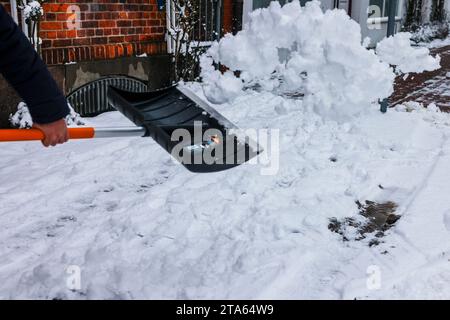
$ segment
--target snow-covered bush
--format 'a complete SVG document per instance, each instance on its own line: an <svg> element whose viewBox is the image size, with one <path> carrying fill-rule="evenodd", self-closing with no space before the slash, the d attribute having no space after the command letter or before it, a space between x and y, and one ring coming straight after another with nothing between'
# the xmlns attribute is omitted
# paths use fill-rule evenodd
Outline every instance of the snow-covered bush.
<svg viewBox="0 0 450 320"><path fill-rule="evenodd" d="M25 102L20 102L17 108L17 112L13 115L10 115L10 122L13 127L21 128L22 129L27 128L31 128L33 125L33 121L31 115L27 106ZM80 115L74 111L70 104L68 104L70 110L70 114L66 118L67 125L72 126L81 126L85 124L80 117Z"/></svg>
<svg viewBox="0 0 450 320"><path fill-rule="evenodd" d="M26 21L39 21L42 17L44 13L43 9L40 2L36 1L30 1L30 2L23 4L23 14Z"/></svg>
<svg viewBox="0 0 450 320"><path fill-rule="evenodd" d="M446 39L449 35L449 23L433 23L431 24L426 24L420 27L412 33L411 40L417 43L426 42L430 42L436 39Z"/></svg>
<svg viewBox="0 0 450 320"><path fill-rule="evenodd" d="M438 56L434 57L430 56L430 50L424 47L411 47L411 33L401 32L392 37L386 38L379 42L376 49L376 52L380 59L392 65L396 66L396 71L403 73L408 73L413 72L420 73L426 71L432 71L440 68L440 57Z"/></svg>
<svg viewBox="0 0 450 320"><path fill-rule="evenodd" d="M31 0L33 1L25 0L19 0L17 3L18 8L21 10L26 22L28 30L29 39L32 44L35 48L39 54L41 50L41 41L43 41L39 38L40 28L40 22L44 16L44 12L42 4L48 0Z"/></svg>
<svg viewBox="0 0 450 320"><path fill-rule="evenodd" d="M255 88L280 93L295 93L295 97L303 94L304 106L312 109L323 116L339 119L367 110L373 103L390 96L393 91L393 85L395 74L389 65L391 61L387 53L381 60L373 50L368 50L361 38L361 32L359 24L351 19L344 10L330 10L323 12L318 1L310 1L303 8L297 0L282 6L277 2L272 2L268 8L258 9L250 14L250 20L243 30L234 36L229 34L213 45L201 59L203 86L205 96L213 103L222 103L233 99L242 93L246 88ZM227 67L228 71L222 73L213 66L219 63ZM417 60L424 55L420 50L417 54Z"/></svg>

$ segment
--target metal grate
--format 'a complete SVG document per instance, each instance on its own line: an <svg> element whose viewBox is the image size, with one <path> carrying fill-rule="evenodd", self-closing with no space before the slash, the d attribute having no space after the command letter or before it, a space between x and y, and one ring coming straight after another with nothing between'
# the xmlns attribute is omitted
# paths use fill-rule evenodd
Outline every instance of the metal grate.
<svg viewBox="0 0 450 320"><path fill-rule="evenodd" d="M108 86L113 86L119 89L135 92L144 92L148 91L148 85L139 79L125 76L108 76L88 83L77 89L67 96L67 100L77 113L84 117L94 116L104 112L115 110L108 102L107 95Z"/></svg>
<svg viewBox="0 0 450 320"><path fill-rule="evenodd" d="M199 16L199 20L194 30L194 40L202 42L211 42L220 38L221 28L221 12L222 0L198 0L197 7L198 12Z"/></svg>

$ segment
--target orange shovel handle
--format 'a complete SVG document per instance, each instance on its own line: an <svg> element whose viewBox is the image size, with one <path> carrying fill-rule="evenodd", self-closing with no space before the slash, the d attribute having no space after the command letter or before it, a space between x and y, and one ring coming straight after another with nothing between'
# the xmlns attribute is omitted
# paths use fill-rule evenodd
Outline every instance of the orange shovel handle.
<svg viewBox="0 0 450 320"><path fill-rule="evenodd" d="M4 129L0 131L0 142L25 141L41 141L45 138L43 132L37 129ZM68 130L70 139L90 139L94 138L95 134L95 129L91 127L83 127L81 128L69 128Z"/></svg>

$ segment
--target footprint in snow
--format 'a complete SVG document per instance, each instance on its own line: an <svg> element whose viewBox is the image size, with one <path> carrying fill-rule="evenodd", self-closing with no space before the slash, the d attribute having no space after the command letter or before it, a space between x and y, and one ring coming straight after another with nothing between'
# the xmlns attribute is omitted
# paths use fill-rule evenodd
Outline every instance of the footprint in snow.
<svg viewBox="0 0 450 320"><path fill-rule="evenodd" d="M78 219L74 216L62 216L58 218L56 223L52 225L46 227L47 233L47 237L55 237L59 235L58 230L59 230L65 227L65 224L69 222L76 222L77 220Z"/></svg>
<svg viewBox="0 0 450 320"><path fill-rule="evenodd" d="M108 212L112 212L116 210L118 207L118 203L114 202L107 202L106 205L106 209Z"/></svg>

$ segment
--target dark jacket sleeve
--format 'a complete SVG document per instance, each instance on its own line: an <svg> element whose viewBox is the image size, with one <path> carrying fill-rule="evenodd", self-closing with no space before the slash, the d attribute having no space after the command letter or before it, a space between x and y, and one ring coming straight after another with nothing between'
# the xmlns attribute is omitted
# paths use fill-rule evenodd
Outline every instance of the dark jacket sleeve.
<svg viewBox="0 0 450 320"><path fill-rule="evenodd" d="M29 109L34 122L43 124L53 122L64 118L69 112L66 100L63 94L52 77L46 66L34 49L31 44L10 16L2 5L0 5L0 72L13 87L26 103Z"/></svg>

